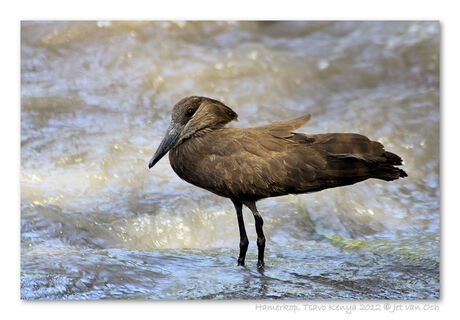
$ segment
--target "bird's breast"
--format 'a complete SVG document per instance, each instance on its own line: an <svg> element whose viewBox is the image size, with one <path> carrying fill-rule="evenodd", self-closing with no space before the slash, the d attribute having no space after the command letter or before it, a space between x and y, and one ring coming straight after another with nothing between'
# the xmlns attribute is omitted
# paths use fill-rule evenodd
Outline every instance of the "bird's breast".
<svg viewBox="0 0 460 320"><path fill-rule="evenodd" d="M196 138L193 138L188 140L171 150L169 154L170 163L172 168L179 177L187 182L199 187L200 187L224 197L230 197L225 190L220 190L216 184L216 172L210 168L206 168L206 165L203 165L210 156L208 147L206 148L206 142Z"/></svg>
<svg viewBox="0 0 460 320"><path fill-rule="evenodd" d="M173 149L169 152L169 156L170 164L175 173L181 178L188 182L193 183L193 178L196 173L196 166L194 165L195 155L188 152L188 148L184 148L182 144Z"/></svg>

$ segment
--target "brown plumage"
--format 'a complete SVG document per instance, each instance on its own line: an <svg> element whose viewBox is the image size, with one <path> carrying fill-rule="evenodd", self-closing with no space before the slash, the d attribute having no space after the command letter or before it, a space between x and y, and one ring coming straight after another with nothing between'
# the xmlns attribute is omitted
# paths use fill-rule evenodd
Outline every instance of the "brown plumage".
<svg viewBox="0 0 460 320"><path fill-rule="evenodd" d="M263 221L254 203L262 198L319 191L324 189L348 185L371 178L389 181L408 176L405 172L395 166L403 164L399 156L384 150L383 145L359 134L349 133L335 133L311 135L293 132L310 120L311 115L305 115L295 119L274 122L263 126L247 128L228 128L224 126L229 122L236 119L238 114L222 103L211 98L193 96L182 99L174 106L171 123L166 135L149 164L150 169L168 150L171 167L185 181L233 201L237 214L240 233L240 255L237 263L243 266L248 243L242 215L242 204L246 205L253 213L256 221L257 241L259 252L258 267L263 267L263 254L265 243L262 227Z"/></svg>

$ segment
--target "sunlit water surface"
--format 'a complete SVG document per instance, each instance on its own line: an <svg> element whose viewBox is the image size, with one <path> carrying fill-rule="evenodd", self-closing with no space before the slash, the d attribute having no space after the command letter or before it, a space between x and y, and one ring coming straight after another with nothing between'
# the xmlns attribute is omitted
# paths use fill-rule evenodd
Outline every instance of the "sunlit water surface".
<svg viewBox="0 0 460 320"><path fill-rule="evenodd" d="M21 28L21 298L26 299L278 299L439 299L440 283L439 122L439 24L434 22L316 22L312 23L194 22L102 22L46 23L23 22ZM239 237L235 212L230 201L185 183L174 174L166 156L150 171L146 166L166 130L173 104L186 95L205 95L222 100L239 114L239 121L230 125L245 127L312 113L313 118L301 131L310 133L333 132L359 132L385 144L387 149L402 156L409 178L388 183L372 179L356 185L305 195L274 198L261 201L257 204L264 218L267 241L265 271L257 272L254 222L249 210L244 212L250 242L246 267L236 267Z"/></svg>

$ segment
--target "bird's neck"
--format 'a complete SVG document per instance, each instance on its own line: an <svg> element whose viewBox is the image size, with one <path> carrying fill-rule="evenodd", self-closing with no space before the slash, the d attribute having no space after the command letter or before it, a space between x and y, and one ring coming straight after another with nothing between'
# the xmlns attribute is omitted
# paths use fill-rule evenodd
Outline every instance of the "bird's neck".
<svg viewBox="0 0 460 320"><path fill-rule="evenodd" d="M178 145L169 151L169 158L171 166L178 176L191 183L195 183L189 179L191 179L190 172L194 172L197 166L200 162L203 156L206 156L207 152L206 146L212 141L212 133L216 130L207 128L196 132L193 136L183 141ZM189 173L186 176L185 173Z"/></svg>

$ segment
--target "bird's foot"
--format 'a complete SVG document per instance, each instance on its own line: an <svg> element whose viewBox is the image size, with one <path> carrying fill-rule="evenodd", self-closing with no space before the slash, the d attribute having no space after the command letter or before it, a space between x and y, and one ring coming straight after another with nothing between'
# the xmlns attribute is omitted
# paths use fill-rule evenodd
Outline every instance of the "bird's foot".
<svg viewBox="0 0 460 320"><path fill-rule="evenodd" d="M244 259L238 258L238 260L237 265L240 266L244 266L245 264Z"/></svg>
<svg viewBox="0 0 460 320"><path fill-rule="evenodd" d="M264 269L264 261L260 261L260 259L257 264L257 268L260 269Z"/></svg>

